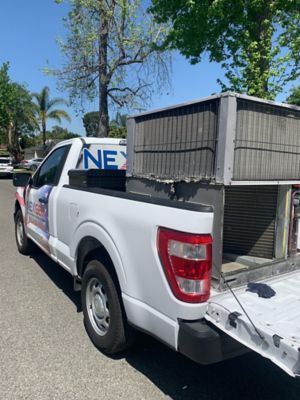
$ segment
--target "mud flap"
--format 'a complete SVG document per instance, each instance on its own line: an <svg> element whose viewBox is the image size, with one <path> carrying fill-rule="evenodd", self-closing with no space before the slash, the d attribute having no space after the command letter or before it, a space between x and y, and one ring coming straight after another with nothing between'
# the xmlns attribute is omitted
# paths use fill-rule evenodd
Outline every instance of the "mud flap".
<svg viewBox="0 0 300 400"><path fill-rule="evenodd" d="M259 297L257 293L246 291L245 287L233 290L235 294L242 306L240 306L231 292L227 292L219 295L212 296L208 304L205 318L210 322L230 336L244 345L263 356L269 359L287 373L294 377L300 375L300 271L289 274L282 275L264 282L268 284L276 293L272 298L265 298Z"/></svg>

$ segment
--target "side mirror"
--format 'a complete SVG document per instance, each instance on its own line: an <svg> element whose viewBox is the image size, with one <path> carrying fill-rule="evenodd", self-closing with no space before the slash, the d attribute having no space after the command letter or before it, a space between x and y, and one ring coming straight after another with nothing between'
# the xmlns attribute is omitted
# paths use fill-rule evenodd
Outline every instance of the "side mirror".
<svg viewBox="0 0 300 400"><path fill-rule="evenodd" d="M18 173L14 173L13 176L13 185L16 187L25 187L32 179L31 173L27 172L20 172Z"/></svg>

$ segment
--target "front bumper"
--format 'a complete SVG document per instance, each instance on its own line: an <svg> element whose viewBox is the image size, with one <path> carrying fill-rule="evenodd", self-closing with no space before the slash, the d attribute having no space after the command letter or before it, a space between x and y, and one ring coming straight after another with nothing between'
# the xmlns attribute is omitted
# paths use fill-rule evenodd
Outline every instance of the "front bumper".
<svg viewBox="0 0 300 400"><path fill-rule="evenodd" d="M7 168L5 169L0 169L0 176L12 176L14 171L15 170Z"/></svg>
<svg viewBox="0 0 300 400"><path fill-rule="evenodd" d="M199 364L211 364L219 362L223 360L247 353L249 349L245 347L222 332L210 326L205 319L190 321L179 320L178 351Z"/></svg>

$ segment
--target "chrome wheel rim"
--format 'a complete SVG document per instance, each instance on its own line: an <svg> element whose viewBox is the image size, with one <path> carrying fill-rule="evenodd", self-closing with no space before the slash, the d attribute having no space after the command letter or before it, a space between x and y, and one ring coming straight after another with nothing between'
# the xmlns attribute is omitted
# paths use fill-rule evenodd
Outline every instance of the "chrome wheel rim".
<svg viewBox="0 0 300 400"><path fill-rule="evenodd" d="M89 281L87 285L86 297L86 301L89 319L94 329L100 336L104 336L108 332L110 323L110 314L108 304L108 299L104 287L101 283L97 278L93 277Z"/></svg>
<svg viewBox="0 0 300 400"><path fill-rule="evenodd" d="M17 239L20 246L22 246L24 241L24 232L22 220L19 218L17 221Z"/></svg>

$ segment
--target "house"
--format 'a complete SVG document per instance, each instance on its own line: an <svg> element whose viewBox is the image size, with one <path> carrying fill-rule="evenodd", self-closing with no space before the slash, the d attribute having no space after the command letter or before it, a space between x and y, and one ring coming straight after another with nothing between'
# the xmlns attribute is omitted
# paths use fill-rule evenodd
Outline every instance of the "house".
<svg viewBox="0 0 300 400"><path fill-rule="evenodd" d="M63 140L61 139L48 139L50 140L46 140L46 148L44 148L43 144L41 144L27 148L24 149L24 159L41 158L42 158L51 151L53 147L57 144Z"/></svg>

